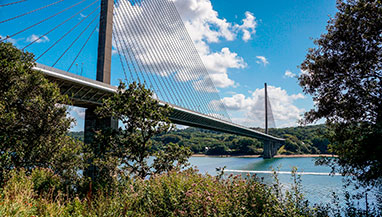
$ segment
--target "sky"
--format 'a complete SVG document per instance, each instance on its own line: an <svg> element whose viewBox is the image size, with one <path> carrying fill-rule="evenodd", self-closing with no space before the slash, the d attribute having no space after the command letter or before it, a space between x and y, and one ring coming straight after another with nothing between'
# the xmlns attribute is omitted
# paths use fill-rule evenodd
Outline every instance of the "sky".
<svg viewBox="0 0 382 217"><path fill-rule="evenodd" d="M248 126L264 127L264 83L268 83L268 93L275 121L276 127L283 127L296 126L303 113L313 108L314 104L310 95L304 95L296 77L302 73L298 67L302 62L309 48L314 47L313 40L324 34L328 19L336 13L335 0L276 0L272 1L244 0L173 0L192 39L206 67L231 118L234 122ZM37 41L26 50L38 55L62 36L63 32L52 32L46 36L42 36L49 28L38 27L33 28L15 36L8 40L21 49L32 41ZM71 5L74 1L66 1L52 6L47 10L32 14L4 23L0 23L0 36L11 35L19 30L20 26L27 26L35 22L43 14L48 15L54 8L61 9ZM85 56L80 56L69 71L91 78L95 79L95 64L87 60L96 57L97 37L93 33L85 49L89 54ZM42 1L29 0L35 4L16 5L0 8L0 21L17 15L22 11L29 11L39 7ZM54 48L41 57L38 62L51 65L66 46L57 44ZM78 121L71 130L76 131L83 130L85 110L81 108L70 107L70 115ZM97 20L96 11L92 15L93 10L98 11L97 4L91 5L92 1L83 4L91 6L66 23L77 21L89 16L88 20ZM117 55L113 55L112 64L112 84L116 85L121 74L117 59ZM76 56L75 49L69 51L55 67L66 70L73 61L65 56ZM93 29L98 30L94 21L83 35L90 35ZM44 22L47 27L53 27L59 23L53 20ZM82 37L77 44L81 44L80 40L86 41L86 37ZM0 4L12 1L0 0Z"/></svg>

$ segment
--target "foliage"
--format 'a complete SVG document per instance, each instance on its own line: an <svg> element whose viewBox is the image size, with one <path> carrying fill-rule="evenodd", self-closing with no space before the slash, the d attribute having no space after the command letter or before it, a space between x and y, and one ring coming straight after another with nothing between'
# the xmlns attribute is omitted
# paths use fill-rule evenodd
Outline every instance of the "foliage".
<svg viewBox="0 0 382 217"><path fill-rule="evenodd" d="M104 101L103 106L98 108L96 111L101 118L110 117L120 120L124 126L117 129L110 129L99 131L96 136L91 149L94 158L93 163L98 169L99 174L95 175L95 179L111 179L109 180L98 180L98 182L108 183L116 177L126 174L143 178L154 173L159 173L170 170L174 168L173 164L177 161L177 168L181 168L186 162L191 153L187 149L171 143L169 143L161 150L153 151L151 137L161 133L166 132L172 127L168 119L171 110L168 105L160 105L158 101L154 99L152 91L146 89L143 84L131 83L127 89L125 84L121 82L116 94ZM147 160L151 156L156 156L153 165L149 165Z"/></svg>
<svg viewBox="0 0 382 217"><path fill-rule="evenodd" d="M305 93L312 95L315 102L315 108L305 114L305 123L313 122L325 117L332 132L330 138L332 151L340 157L334 161L341 166L340 171L345 174L349 173L355 175L358 180L366 184L372 183L382 177L382 144L380 139L382 135L382 54L382 2L378 0L338 0L337 5L338 11L333 19L328 22L327 33L323 34L315 43L317 47L309 50L305 60L301 65L301 69L305 72L299 77L299 81Z"/></svg>
<svg viewBox="0 0 382 217"><path fill-rule="evenodd" d="M177 144L182 147L188 147L194 154L221 155L261 155L263 151L263 146L262 142L256 139L228 134L195 128L190 127L186 129L177 129L152 137L153 142L152 151L156 151L163 148L170 142ZM282 138L286 139L285 145L282 150L278 150L280 154L331 154L328 149L329 141L327 137L329 136L329 131L325 125L316 125L312 126L305 126L282 128L269 129L270 134ZM74 138L83 139L83 132L71 132L71 134ZM260 131L263 129L255 129Z"/></svg>
<svg viewBox="0 0 382 217"><path fill-rule="evenodd" d="M175 130L153 137L155 147L158 148L166 144L166 141L171 141L182 146L188 147L195 153L201 153L209 155L251 155L262 154L263 148L262 142L256 139L211 131L193 128ZM327 148L329 142L327 138L328 130L324 125L317 125L313 126L295 127L270 129L270 134L286 139L286 141L283 154L328 154L329 152ZM263 129L255 129L260 131Z"/></svg>
<svg viewBox="0 0 382 217"><path fill-rule="evenodd" d="M177 171L152 176L148 179L126 179L120 181L116 192L99 191L94 198L66 198L62 195L54 196L47 194L40 195L36 193L32 176L26 175L24 171L12 171L9 180L0 191L0 216L7 216L323 216L314 208L310 208L299 191L298 179L292 190L283 192L277 190L281 186L268 186L264 184L255 176L243 178L231 175L223 179L207 175L198 174L195 170L189 169L181 172Z"/></svg>
<svg viewBox="0 0 382 217"><path fill-rule="evenodd" d="M36 167L49 167L64 177L71 177L73 180L79 168L77 163L80 161L78 155L82 145L66 135L72 120L67 117L66 107L59 105L65 103L69 103L67 96L62 96L56 84L50 82L39 72L32 69L34 65L34 56L29 53L20 51L11 44L0 42L0 49L0 145L0 182L4 172L17 168L24 168L29 172Z"/></svg>

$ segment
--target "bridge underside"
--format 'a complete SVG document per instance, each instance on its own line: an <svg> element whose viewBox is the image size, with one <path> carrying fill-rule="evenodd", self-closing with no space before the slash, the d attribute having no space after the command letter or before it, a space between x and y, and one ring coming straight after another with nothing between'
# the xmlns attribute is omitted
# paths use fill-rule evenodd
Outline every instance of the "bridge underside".
<svg viewBox="0 0 382 217"><path fill-rule="evenodd" d="M50 80L57 83L62 93L68 95L71 99L74 106L88 108L92 108L98 105L101 105L103 99L108 97L117 91L117 87L83 77L47 66L38 63L34 69L41 71ZM174 109L169 118L173 123L228 133L255 138L265 141L265 144L270 144L271 148L275 146L274 144L283 144L285 140L275 137L226 121L215 118L193 111L160 101L160 104L167 104ZM275 155L272 151L271 155ZM266 146L264 149L268 149Z"/></svg>

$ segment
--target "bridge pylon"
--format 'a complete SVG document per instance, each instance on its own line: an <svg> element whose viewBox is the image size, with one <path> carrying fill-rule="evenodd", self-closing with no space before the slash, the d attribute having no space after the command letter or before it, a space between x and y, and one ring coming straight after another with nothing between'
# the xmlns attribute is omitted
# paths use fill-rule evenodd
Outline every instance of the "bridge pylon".
<svg viewBox="0 0 382 217"><path fill-rule="evenodd" d="M101 0L101 9L100 16L99 33L97 65L97 73L96 80L105 83L110 84L111 80L111 64L112 42L113 20L113 14L114 0ZM94 113L95 107L91 107L86 109L85 116L85 130L84 134L85 139L85 143L91 143L93 139L94 135L94 131L111 127L118 128L118 121L111 118L98 119Z"/></svg>
<svg viewBox="0 0 382 217"><path fill-rule="evenodd" d="M277 143L273 141L267 140L264 141L263 153L263 157L264 159L268 159L272 158L276 155L278 150L280 147L280 143ZM265 134L269 134L268 131L268 109L268 98L267 87L267 83L264 83L264 89L265 113Z"/></svg>

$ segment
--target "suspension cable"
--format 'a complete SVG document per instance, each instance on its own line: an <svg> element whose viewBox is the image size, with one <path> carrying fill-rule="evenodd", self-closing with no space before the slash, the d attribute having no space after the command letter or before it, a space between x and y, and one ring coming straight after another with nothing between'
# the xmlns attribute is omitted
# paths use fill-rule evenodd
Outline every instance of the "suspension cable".
<svg viewBox="0 0 382 217"><path fill-rule="evenodd" d="M178 65L177 63L178 67L175 67L181 79L186 80L191 80L193 79L188 76L189 74L184 71L186 69L180 65L188 62L183 57L184 55L175 55L173 54L177 51L173 49L173 46L166 47L172 49L166 52L170 55L172 60L176 60L179 64ZM153 19L153 22L156 22L160 29L163 31L171 32L171 29L167 29L168 25L164 25L159 24L157 19ZM194 97L196 92L192 92L193 88L191 88L187 85L182 82L180 83L184 86L188 87L190 94L194 93ZM150 3L146 3L151 9L151 11L155 11L155 5L151 6L152 2L148 2ZM199 101L200 97L196 97L197 101L193 100L194 101L199 105L204 105L202 104L204 103ZM176 40L171 42L176 44L179 47L184 47L185 44L187 46L187 44L188 43L180 45L179 43L175 43L175 42L177 42ZM195 112L196 111L200 111L200 107L196 106ZM177 36L179 36L178 31L174 31ZM165 19L171 16L163 16L164 18ZM169 19L169 23L175 23L170 20ZM168 13L166 9L165 13ZM182 52L182 54L185 54L185 52ZM188 64L184 65L188 67ZM164 29L163 30L163 26L166 28ZM142 3L145 4L145 3L146 2ZM194 99L196 98L191 98Z"/></svg>
<svg viewBox="0 0 382 217"><path fill-rule="evenodd" d="M16 4L21 3L26 1L28 0L22 0L14 2L1 5L0 6L0 7L4 7Z"/></svg>
<svg viewBox="0 0 382 217"><path fill-rule="evenodd" d="M115 33L116 37L119 41L122 46L126 46L122 49L122 51L124 54L125 59L128 64L127 56L130 60L131 60L131 64L133 68L137 79L140 84L141 82L138 73L138 71L142 71L138 63L134 61L132 56L135 56L131 54L126 45L126 43L123 39L122 34L121 36L117 30L115 30ZM119 26L118 19L120 19L116 16L117 19L115 19L116 23L115 21L116 26L120 28L121 29ZM134 77L132 71L130 74L132 78L132 80L134 80L133 77ZM135 66L136 64L137 66L136 68ZM137 70L137 67L139 69ZM122 41L123 43L120 42ZM127 52L127 55L126 54Z"/></svg>
<svg viewBox="0 0 382 217"><path fill-rule="evenodd" d="M90 39L93 34L97 28L99 24L97 24L92 31L83 45L80 50L77 54L70 66L67 71L69 72L74 63L77 59L80 54Z"/></svg>
<svg viewBox="0 0 382 217"><path fill-rule="evenodd" d="M166 72L164 73L168 74L172 73L168 71L164 65L159 63L161 59L161 58L158 57L157 46L156 41L160 41L157 38L151 42L144 37L137 37L140 38L138 39L143 38L139 44L143 44L143 47L148 47L150 44L152 48L152 52L148 52L146 56L147 59L153 60L149 58L149 56L154 59L153 63L148 65L153 65L156 70L159 71ZM180 90L181 89L177 88L176 83L171 80L169 76L167 80L172 90L168 93L174 93L177 104L180 105L179 94ZM144 17L142 16L137 16L139 24L138 26L135 26L134 30L139 33L146 36L148 34L145 34L147 30L145 28L143 31L143 28L148 26L147 24L143 23L142 22ZM143 10L146 10L143 8L143 4L140 5ZM151 44L153 41L156 45ZM152 75L153 73L154 72L149 73ZM135 8L134 11L136 11Z"/></svg>
<svg viewBox="0 0 382 217"><path fill-rule="evenodd" d="M75 4L53 15L38 22L22 30L11 35L6 37L5 39L1 39L0 42L1 42L9 38L11 38L27 30L48 20L68 10L80 4L85 1L87 0L83 0L79 2L78 2Z"/></svg>
<svg viewBox="0 0 382 217"><path fill-rule="evenodd" d="M100 7L101 6L99 6L95 9L83 19L74 26L68 31L52 45L46 50L36 59L34 60L37 61L39 59L53 47L65 37L70 33L84 21Z"/></svg>
<svg viewBox="0 0 382 217"><path fill-rule="evenodd" d="M58 1L57 1L48 5L46 5L42 7L36 9L25 13L23 14L18 15L14 17L1 21L0 20L0 24L16 19L32 13L40 10L51 6L61 2L65 0L60 0ZM21 2L23 1L18 1ZM16 3L18 3L17 1Z"/></svg>
<svg viewBox="0 0 382 217"><path fill-rule="evenodd" d="M81 10L64 21L47 32L43 34L39 37L38 38L31 42L23 48L21 49L23 50L25 49L34 43L39 40L43 37L47 35L53 31L67 22L72 19L85 10L100 0L97 0L93 2Z"/></svg>
<svg viewBox="0 0 382 217"><path fill-rule="evenodd" d="M176 13L169 13L167 9L171 9L172 8L168 5L164 11L167 15L168 16L164 16L165 20L167 18L174 18L169 22L172 23L179 23L184 24L179 16L178 19L173 15L177 13L177 11L174 12ZM184 47L185 44L186 48L185 50L189 51L187 52L191 52L195 50L195 48L191 46L193 46L193 44L192 40L188 40L187 42L183 44L183 46L179 45L178 41L172 42L178 44L178 46ZM178 35L179 38L186 38L187 41L187 38L188 34L184 26L180 25L178 29L183 32L183 36L179 36L179 32L178 31L174 32ZM190 66L188 61L186 61L190 59L185 56L186 55L184 52L180 54L180 56L182 60L179 60L183 63L186 63L186 66ZM200 67L195 68L191 66L189 72L193 74L197 79L198 75L195 75L195 72L199 70L196 68L201 68L201 67L203 63L199 62ZM207 104L209 103L204 102L200 104L206 106L205 108L207 108L207 112L205 111L206 114L210 115L208 111L211 105ZM158 2L149 2L152 4L157 4L152 6L154 7L152 8L159 7L164 7L162 4L158 4ZM188 79L192 81L193 80L187 72L185 72L181 74L183 74L188 77ZM200 95L199 91L196 91L196 94L199 95L198 99L203 99ZM198 82L194 82L194 84L198 85ZM170 4L170 3L166 1L165 0L166 4ZM192 53L191 53L191 57L195 56L195 53L193 56ZM200 86L199 89L203 89ZM209 96L208 93L207 96ZM195 88L190 88L193 89Z"/></svg>
<svg viewBox="0 0 382 217"><path fill-rule="evenodd" d="M158 20L156 19L152 19L155 18L156 14L151 13L152 11L150 6L144 2L142 4L141 2L141 7L145 9L149 15L150 16L141 16L144 23L145 24L141 26L150 27L151 32L152 31L156 33L154 35L158 36L160 40L159 41L157 37L153 40L154 46L152 47L157 48L158 46L158 42L162 47L163 49L159 50L160 49L155 49L156 56L160 56L160 60L164 61L163 62L162 66L166 68L168 74L174 73L176 71L180 71L180 68L175 66L168 61L170 56L171 56L171 60L175 60L175 56L174 58L172 54L175 51L165 52L162 50L165 49L170 49L174 46L168 46L166 47L165 45L167 41L165 36L161 33L162 28L157 28L163 26L159 24L155 25L153 24ZM186 86L182 83L177 82L169 77L171 83L175 83L175 87L180 90L178 93L181 92L180 98L182 103L184 103L183 102L182 98L186 96L187 90L187 86ZM196 112L198 108L194 102L196 100L188 100L185 102L189 102L189 107L194 109ZM148 18L152 18L149 21ZM164 25L164 26L168 26L169 25ZM183 106L185 107L185 103Z"/></svg>
<svg viewBox="0 0 382 217"><path fill-rule="evenodd" d="M126 54L125 49L123 49L123 45L114 28L113 30L113 34L112 35L114 38L115 44L116 42L117 50L118 52L120 57L123 56L126 62L126 64L130 73L129 72L131 81L134 81L133 70L131 70L131 68L127 59L127 55ZM132 61L131 64L135 72L136 73L137 73L136 69ZM122 61L123 63L123 58ZM120 49L121 47L121 51ZM122 52L122 56L121 54Z"/></svg>
<svg viewBox="0 0 382 217"><path fill-rule="evenodd" d="M134 52L137 52L142 53L141 48L137 46L136 47L136 43L134 43L129 39L135 36L133 35L135 34L130 34L131 28L119 28L124 32L125 36L127 32L127 37L130 45L132 46L131 49L135 55L133 55L138 66L140 66L145 70L141 72L145 72L147 75L148 76L150 76L149 71L152 70L151 66L149 70L148 71L149 65L142 64L142 59L138 58L140 56ZM173 99L171 95L170 94L170 98L167 94L168 91L164 91L164 93L163 95L161 89L162 88L164 90L162 84L160 83L161 88L160 89L157 83L156 87L158 88L158 92L162 97L166 97L167 101L168 100L171 98ZM125 27L127 27L126 26L128 22L128 18L122 14L123 20L122 18L119 20L126 22L124 26ZM120 5L123 10L126 10L124 3L121 3ZM135 33L135 26L132 26L134 31ZM128 50L128 46L125 44L127 50ZM125 33L125 30L129 30L130 31L126 31ZM143 81L146 83L146 80ZM150 79L151 81L150 77L148 77ZM151 84L153 84L152 81Z"/></svg>
<svg viewBox="0 0 382 217"><path fill-rule="evenodd" d="M93 19L82 31L73 41L62 54L56 61L52 66L53 68L65 54L73 45L82 35L99 16L100 15L98 15L93 18Z"/></svg>
<svg viewBox="0 0 382 217"><path fill-rule="evenodd" d="M125 81L126 80L128 84L130 83L127 77L126 69L125 68L122 57L121 58L121 54L119 50L119 46L118 42L117 42L114 40L116 44L116 48L118 53L119 59L121 63L122 69L125 77Z"/></svg>
<svg viewBox="0 0 382 217"><path fill-rule="evenodd" d="M214 90L216 90L216 88L210 77L210 76L203 63L199 54L196 49L194 44L192 42L193 47L192 51L196 52L197 55L196 56L197 58L200 62L206 74L208 79L207 79L208 81L211 85ZM171 8L173 8L175 12L174 15L177 16L179 20L182 20L179 13L176 8L174 3L173 2L165 1L170 7ZM231 123L232 121L229 116L227 112L227 110L224 104L223 105L224 111L226 115L226 116ZM192 41L192 40L189 34L185 34L185 35L188 39ZM220 98L219 94L216 93L215 95L216 95L218 100L221 101ZM183 22L180 22L180 23L184 28L182 29L186 30L185 26Z"/></svg>

